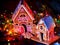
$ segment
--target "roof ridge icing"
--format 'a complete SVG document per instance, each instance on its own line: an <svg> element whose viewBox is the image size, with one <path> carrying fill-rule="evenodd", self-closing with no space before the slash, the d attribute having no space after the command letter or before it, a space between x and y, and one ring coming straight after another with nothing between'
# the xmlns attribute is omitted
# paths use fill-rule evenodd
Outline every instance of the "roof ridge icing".
<svg viewBox="0 0 60 45"><path fill-rule="evenodd" d="M17 7L14 12L12 18L12 20L20 9L20 8L23 4L24 8L25 6L27 10L30 14L32 18L33 16L33 20L34 20L34 16L32 15L34 15L32 11L28 5L25 1L26 0L22 1L24 0L20 0L20 2L19 2Z"/></svg>

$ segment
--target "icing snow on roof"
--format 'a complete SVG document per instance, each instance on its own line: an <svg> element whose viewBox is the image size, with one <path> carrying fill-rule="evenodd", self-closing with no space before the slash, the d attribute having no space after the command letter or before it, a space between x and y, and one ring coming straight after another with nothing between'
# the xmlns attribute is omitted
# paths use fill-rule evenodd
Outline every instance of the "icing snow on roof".
<svg viewBox="0 0 60 45"><path fill-rule="evenodd" d="M47 16L43 18L42 19L49 30L52 25L54 28L55 25L53 24L55 24L51 16Z"/></svg>

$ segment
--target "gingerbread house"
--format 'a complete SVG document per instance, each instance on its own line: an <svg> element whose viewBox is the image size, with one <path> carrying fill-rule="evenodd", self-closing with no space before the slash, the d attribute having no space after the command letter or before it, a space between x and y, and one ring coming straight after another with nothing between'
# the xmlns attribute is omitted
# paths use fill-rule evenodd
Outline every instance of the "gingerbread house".
<svg viewBox="0 0 60 45"><path fill-rule="evenodd" d="M51 42L52 39L56 39L57 40L58 38L54 38L55 36L54 36L54 27L55 27L55 24L51 16L46 16L38 21L37 25L33 23L34 22L35 18L34 18L34 14L30 8L25 1L21 0L18 5L12 17L12 20L13 20L13 26L14 26L14 29L16 33L24 34L23 36L26 38L31 39L40 43L40 42L49 45L49 44ZM55 40L52 40L55 41ZM26 35L26 34L28 34ZM31 35L33 35L31 36ZM28 35L28 36L27 36Z"/></svg>
<svg viewBox="0 0 60 45"><path fill-rule="evenodd" d="M37 29L38 29L40 33L41 39L47 41L45 40L49 40L53 38L54 36L54 30L55 24L51 16L45 16L44 18L40 19L40 20L37 25Z"/></svg>
<svg viewBox="0 0 60 45"><path fill-rule="evenodd" d="M14 28L15 26L15 29L19 30L19 28L22 24L23 25L25 29L25 33L27 31L31 31L32 29L31 28L33 27L31 27L33 23L34 18L33 15L34 15L29 7L24 0L23 2L21 1L20 0L19 4L16 9L12 17Z"/></svg>

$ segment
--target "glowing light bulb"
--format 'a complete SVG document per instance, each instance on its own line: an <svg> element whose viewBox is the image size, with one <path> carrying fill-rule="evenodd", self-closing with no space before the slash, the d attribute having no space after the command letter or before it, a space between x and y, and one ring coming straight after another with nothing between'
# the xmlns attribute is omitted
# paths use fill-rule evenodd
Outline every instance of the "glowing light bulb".
<svg viewBox="0 0 60 45"><path fill-rule="evenodd" d="M7 23L9 23L9 20L7 20Z"/></svg>
<svg viewBox="0 0 60 45"><path fill-rule="evenodd" d="M6 31L8 32L8 28Z"/></svg>
<svg viewBox="0 0 60 45"><path fill-rule="evenodd" d="M1 16L3 16L2 13Z"/></svg>
<svg viewBox="0 0 60 45"><path fill-rule="evenodd" d="M11 34L13 32L10 31L9 33Z"/></svg>
<svg viewBox="0 0 60 45"><path fill-rule="evenodd" d="M8 34L12 34L11 30L10 32L9 30Z"/></svg>
<svg viewBox="0 0 60 45"><path fill-rule="evenodd" d="M10 41L9 39L8 42Z"/></svg>
<svg viewBox="0 0 60 45"><path fill-rule="evenodd" d="M55 20L56 21L57 21L56 17Z"/></svg>

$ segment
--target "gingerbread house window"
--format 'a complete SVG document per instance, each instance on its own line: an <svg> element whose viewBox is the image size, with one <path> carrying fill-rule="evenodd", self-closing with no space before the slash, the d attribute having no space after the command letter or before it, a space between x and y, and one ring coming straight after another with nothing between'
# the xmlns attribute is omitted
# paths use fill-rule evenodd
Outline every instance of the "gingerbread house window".
<svg viewBox="0 0 60 45"><path fill-rule="evenodd" d="M40 26L40 29L43 30L43 26Z"/></svg>
<svg viewBox="0 0 60 45"><path fill-rule="evenodd" d="M25 15L21 15L20 17L25 17Z"/></svg>
<svg viewBox="0 0 60 45"><path fill-rule="evenodd" d="M42 25L40 25L40 30L44 30L44 26Z"/></svg>
<svg viewBox="0 0 60 45"><path fill-rule="evenodd" d="M17 23L16 25L18 25Z"/></svg>
<svg viewBox="0 0 60 45"><path fill-rule="evenodd" d="M27 24L30 25L30 23Z"/></svg>

